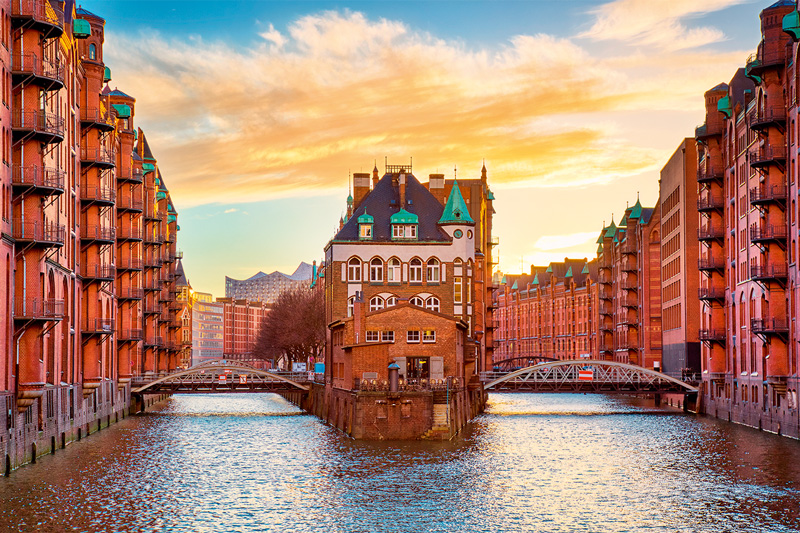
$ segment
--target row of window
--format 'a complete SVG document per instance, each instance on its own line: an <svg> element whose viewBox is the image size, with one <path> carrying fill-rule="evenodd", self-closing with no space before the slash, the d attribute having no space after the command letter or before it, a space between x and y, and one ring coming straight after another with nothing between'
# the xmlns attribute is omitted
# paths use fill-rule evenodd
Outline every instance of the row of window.
<svg viewBox="0 0 800 533"><path fill-rule="evenodd" d="M436 343L436 332L432 329L428 329L426 330L408 330L406 333L406 343ZM386 331L368 330L366 333L366 342L395 342L395 331Z"/></svg>
<svg viewBox="0 0 800 533"><path fill-rule="evenodd" d="M385 277L385 281L398 283L402 281L401 272L401 261L396 258L389 259L386 263L380 258L375 257L369 263L369 279L363 281L378 282L383 282ZM423 282L423 270L425 270L425 281L432 283L440 282L441 263L437 258L431 258L425 264L420 258L414 258L409 263L409 271L408 276L410 282ZM362 261L356 256L347 261L347 282L362 282ZM454 268L463 267L463 262L457 258L454 262ZM469 261L468 268L472 267Z"/></svg>
<svg viewBox="0 0 800 533"><path fill-rule="evenodd" d="M439 298L432 296L425 299L418 296L414 296L409 300L409 304L419 307L438 312L440 311L440 302ZM370 299L369 304L369 311L376 311L397 305L397 297L393 295L385 298L380 296L375 296ZM347 317L353 316L353 312L355 300L355 296L348 298Z"/></svg>

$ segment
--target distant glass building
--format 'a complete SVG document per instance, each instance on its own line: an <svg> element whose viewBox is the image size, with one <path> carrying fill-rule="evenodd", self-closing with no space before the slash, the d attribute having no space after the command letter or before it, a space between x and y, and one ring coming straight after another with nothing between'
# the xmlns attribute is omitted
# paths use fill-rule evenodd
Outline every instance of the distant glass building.
<svg viewBox="0 0 800 533"><path fill-rule="evenodd" d="M251 301L258 301L266 303L274 303L284 290L309 286L312 275L312 266L302 261L293 274L289 275L276 271L269 274L260 272L245 280L238 280L225 276L225 298L244 299Z"/></svg>

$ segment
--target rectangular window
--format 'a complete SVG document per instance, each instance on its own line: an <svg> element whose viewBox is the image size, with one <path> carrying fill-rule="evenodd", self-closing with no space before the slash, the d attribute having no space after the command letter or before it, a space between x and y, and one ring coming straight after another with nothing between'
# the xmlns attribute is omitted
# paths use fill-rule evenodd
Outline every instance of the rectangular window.
<svg viewBox="0 0 800 533"><path fill-rule="evenodd" d="M462 277L454 277L454 304L462 304Z"/></svg>
<svg viewBox="0 0 800 533"><path fill-rule="evenodd" d="M407 331L407 342L410 343L419 343L420 341L420 331L416 330L411 330Z"/></svg>
<svg viewBox="0 0 800 533"><path fill-rule="evenodd" d="M394 331L382 331L381 334L381 341L384 342L394 342Z"/></svg>
<svg viewBox="0 0 800 533"><path fill-rule="evenodd" d="M368 224L362 224L360 227L360 237L363 238L371 238L372 229L372 225Z"/></svg>
<svg viewBox="0 0 800 533"><path fill-rule="evenodd" d="M379 340L379 332L370 330L371 331L366 331L366 342L378 342Z"/></svg>
<svg viewBox="0 0 800 533"><path fill-rule="evenodd" d="M424 343L432 343L436 342L436 335L435 330L424 330L422 335L422 339Z"/></svg>
<svg viewBox="0 0 800 533"><path fill-rule="evenodd" d="M404 229L402 225L397 224L392 226L393 230L393 238L400 238L404 237Z"/></svg>

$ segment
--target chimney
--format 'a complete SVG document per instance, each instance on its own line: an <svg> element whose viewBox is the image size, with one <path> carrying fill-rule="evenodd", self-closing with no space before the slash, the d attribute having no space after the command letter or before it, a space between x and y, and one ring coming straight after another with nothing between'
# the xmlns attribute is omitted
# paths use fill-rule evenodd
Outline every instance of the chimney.
<svg viewBox="0 0 800 533"><path fill-rule="evenodd" d="M400 204L400 208L403 209L405 208L406 200L406 174L401 173L398 180L399 186Z"/></svg>
<svg viewBox="0 0 800 533"><path fill-rule="evenodd" d="M372 175L373 189L377 186L379 179L377 164L375 162L375 164Z"/></svg>
<svg viewBox="0 0 800 533"><path fill-rule="evenodd" d="M353 210L357 209L360 204L370 191L370 177L369 173L353 173L353 195L354 199Z"/></svg>

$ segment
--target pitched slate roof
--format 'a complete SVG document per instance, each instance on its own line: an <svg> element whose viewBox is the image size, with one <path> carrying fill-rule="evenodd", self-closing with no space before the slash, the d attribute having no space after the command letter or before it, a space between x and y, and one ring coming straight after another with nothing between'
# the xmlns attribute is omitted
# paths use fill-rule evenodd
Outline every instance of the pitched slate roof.
<svg viewBox="0 0 800 533"><path fill-rule="evenodd" d="M77 7L79 8L76 8L76 14L79 15L88 16L96 18L104 21L105 19L81 7Z"/></svg>
<svg viewBox="0 0 800 533"><path fill-rule="evenodd" d="M133 98L133 97L115 88L115 89L108 92L107 94L113 96L117 96L134 99Z"/></svg>
<svg viewBox="0 0 800 533"><path fill-rule="evenodd" d="M178 276L176 282L176 286L190 286L190 285L185 275L184 269L182 265L182 262L179 258L176 262L176 266L175 271Z"/></svg>
<svg viewBox="0 0 800 533"><path fill-rule="evenodd" d="M155 159L150 148L145 135L143 131L139 127L139 143L141 150L142 156L144 160L150 160L155 161Z"/></svg>
<svg viewBox="0 0 800 533"><path fill-rule="evenodd" d="M351 217L332 240L342 242L359 242L358 217L367 212L374 220L372 240L366 242L393 242L391 236L391 217L399 212L402 206L407 212L417 215L419 219L417 242L451 242L449 235L440 228L438 223L443 211L442 205L410 172L406 177L406 205L400 206L399 189L392 184L392 174L385 174L378 182L372 191L364 198Z"/></svg>

